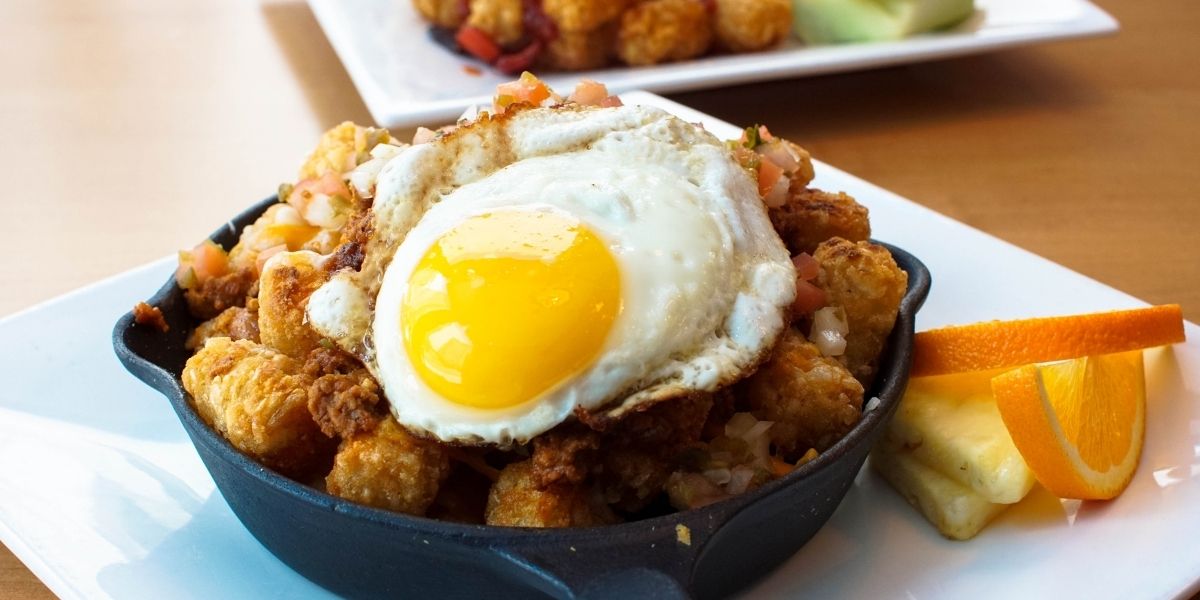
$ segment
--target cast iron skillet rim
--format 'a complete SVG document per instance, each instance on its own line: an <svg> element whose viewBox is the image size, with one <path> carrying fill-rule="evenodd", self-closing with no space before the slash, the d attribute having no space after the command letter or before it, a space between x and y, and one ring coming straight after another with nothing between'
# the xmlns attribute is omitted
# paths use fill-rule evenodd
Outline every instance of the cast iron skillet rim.
<svg viewBox="0 0 1200 600"><path fill-rule="evenodd" d="M699 508L614 525L544 529L466 524L409 515L361 505L332 495L274 472L244 455L199 419L177 376L128 348L123 335L134 326L132 313L127 313L116 322L113 337L119 356L136 362L139 367L152 370L171 386L167 390L155 388L170 400L180 417L193 422L202 433L198 440L261 482L283 493L332 511L367 520L395 529L409 529L430 535L449 538L472 538L480 542L502 541L516 537L555 537L583 541L610 534L643 532L701 517L706 514L721 515L722 520L786 486L794 485L837 460L877 427L877 422L890 414L891 405L899 402L903 389L891 390L882 388L877 396L881 401L872 411L863 415L849 433L815 459L799 467L787 475L752 491ZM906 251L883 243L894 254L906 259L910 281L894 327L910 329L917 310L923 302L929 287L929 273L922 263ZM254 219L279 199L272 196L251 207L210 236L214 238L228 230L235 231L234 224ZM172 276L148 302L156 307L176 290ZM908 365L891 364L892 368L907 371Z"/></svg>

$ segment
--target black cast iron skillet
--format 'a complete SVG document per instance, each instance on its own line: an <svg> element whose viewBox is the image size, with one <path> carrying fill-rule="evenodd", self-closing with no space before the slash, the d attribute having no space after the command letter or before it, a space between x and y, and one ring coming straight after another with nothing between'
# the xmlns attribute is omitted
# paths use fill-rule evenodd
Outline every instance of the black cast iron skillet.
<svg viewBox="0 0 1200 600"><path fill-rule="evenodd" d="M189 354L183 343L197 323L188 313L182 292L171 279L148 301L162 310L171 330L167 333L134 324L131 313L119 319L113 334L115 353L129 371L169 399L221 493L248 530L269 550L301 575L345 597L398 597L713 598L726 596L760 578L795 552L821 528L844 497L886 421L890 419L907 384L915 314L929 292L930 276L923 264L904 251L888 246L900 267L909 273L908 287L874 387L867 395L882 400L840 442L787 476L748 493L698 509L611 526L546 530L467 525L408 516L358 505L285 478L242 455L197 417L179 380ZM228 249L233 246L241 230L277 200L270 197L213 234L212 239Z"/></svg>

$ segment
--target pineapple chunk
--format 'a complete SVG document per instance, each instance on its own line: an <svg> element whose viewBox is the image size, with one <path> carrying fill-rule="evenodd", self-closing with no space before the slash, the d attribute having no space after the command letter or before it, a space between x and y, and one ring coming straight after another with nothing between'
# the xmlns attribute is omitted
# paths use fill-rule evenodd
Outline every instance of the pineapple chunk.
<svg viewBox="0 0 1200 600"><path fill-rule="evenodd" d="M913 458L973 491L988 502L1004 504L1016 503L1025 497L1035 483L1035 478L1013 443L991 394L990 381L994 371L913 379L885 435L891 443L911 453Z"/></svg>
<svg viewBox="0 0 1200 600"><path fill-rule="evenodd" d="M1010 505L991 503L968 488L924 465L910 453L890 445L885 441L872 451L870 463L909 503L915 507L946 537L957 540L966 540L973 537L994 518Z"/></svg>

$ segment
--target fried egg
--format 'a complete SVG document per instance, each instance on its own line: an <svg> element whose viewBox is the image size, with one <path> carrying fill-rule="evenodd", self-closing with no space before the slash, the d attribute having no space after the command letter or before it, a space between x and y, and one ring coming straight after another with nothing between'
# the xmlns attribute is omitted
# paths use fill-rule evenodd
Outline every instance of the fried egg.
<svg viewBox="0 0 1200 600"><path fill-rule="evenodd" d="M374 228L361 272L341 272L310 297L307 311L311 326L362 358L382 386L395 418L407 427L450 443L508 445L527 441L582 411L617 416L640 405L718 389L746 375L766 356L785 323L785 312L795 295L795 271L788 254L769 221L755 184L718 139L698 127L651 107L584 108L529 109L476 123L435 141L405 149L380 171L373 210Z"/></svg>

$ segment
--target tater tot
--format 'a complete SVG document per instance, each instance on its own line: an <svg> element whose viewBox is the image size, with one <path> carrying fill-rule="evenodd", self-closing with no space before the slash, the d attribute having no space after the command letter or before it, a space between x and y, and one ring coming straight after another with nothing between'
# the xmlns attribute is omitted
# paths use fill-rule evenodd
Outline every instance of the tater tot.
<svg viewBox="0 0 1200 600"><path fill-rule="evenodd" d="M810 184L815 176L815 172L810 153L802 146L786 140L780 140L798 160L799 166L790 176L789 187L789 191L797 190L802 190Z"/></svg>
<svg viewBox="0 0 1200 600"><path fill-rule="evenodd" d="M845 312L848 328L845 353L839 358L864 386L869 387L874 378L878 358L894 325L900 304L907 287L907 273L900 269L886 248L867 242L853 242L840 238L833 238L820 244L813 255L821 267L816 284L826 292L827 305L841 307Z"/></svg>
<svg viewBox="0 0 1200 600"><path fill-rule="evenodd" d="M615 18L630 4L630 0L543 0L542 5L543 12L556 24L560 32L582 32L595 30L607 22Z"/></svg>
<svg viewBox="0 0 1200 600"><path fill-rule="evenodd" d="M465 16L462 12L460 0L412 0L414 8L427 20L437 26L449 28L456 28L461 24Z"/></svg>
<svg viewBox="0 0 1200 600"><path fill-rule="evenodd" d="M622 15L617 40L617 55L625 62L631 65L649 65L692 58L703 54L708 48L712 40L712 27L708 12L703 3L697 0L650 0L635 5Z"/></svg>
<svg viewBox="0 0 1200 600"><path fill-rule="evenodd" d="M485 515L486 523L490 525L522 527L573 527L594 526L614 523L619 520L590 488L578 485L553 485L542 488L537 483L531 461L526 460L510 464L504 468L490 490Z"/></svg>
<svg viewBox="0 0 1200 600"><path fill-rule="evenodd" d="M245 307L230 307L215 317L200 324L190 335L185 345L187 349L194 351L204 346L208 339L218 337L227 337L233 340L245 339L256 342L260 341L258 325L258 300L251 298L247 302Z"/></svg>
<svg viewBox="0 0 1200 600"><path fill-rule="evenodd" d="M241 452L288 476L301 478L328 457L333 445L332 440L321 433L307 409L308 388L313 380L302 372L302 365L296 360L248 340L234 341L224 337L208 339L203 348L188 360L182 374L182 381L200 417Z"/></svg>
<svg viewBox="0 0 1200 600"><path fill-rule="evenodd" d="M509 46L520 40L524 33L524 26L523 17L524 9L522 0L469 0L470 14L466 24L477 28L488 34L495 43L501 46Z"/></svg>
<svg viewBox="0 0 1200 600"><path fill-rule="evenodd" d="M369 151L376 145L390 140L390 133L385 129L359 126L351 122L346 121L324 132L316 147L307 158L299 173L301 180L320 177L328 173L343 173L355 168L360 160L365 160Z"/></svg>
<svg viewBox="0 0 1200 600"><path fill-rule="evenodd" d="M789 35L792 19L792 7L791 0L715 0L715 30L718 44L728 50L735 52L745 52L761 50L781 42Z"/></svg>
<svg viewBox="0 0 1200 600"><path fill-rule="evenodd" d="M309 296L327 280L327 274L319 265L320 255L307 251L294 252L281 252L266 262L260 278L258 321L260 339L264 345L295 358L304 358L312 350L319 347L321 336L308 325L305 309Z"/></svg>
<svg viewBox="0 0 1200 600"><path fill-rule="evenodd" d="M786 201L783 205L769 209L769 216L774 227L792 254L807 253L812 254L820 243L834 237L840 237L855 242L867 240L870 236L869 214L867 209L846 193L831 193L809 188L793 189L789 193Z"/></svg>
<svg viewBox="0 0 1200 600"><path fill-rule="evenodd" d="M329 493L362 504L393 511L422 516L436 497L441 484L450 473L450 461L446 449L438 443L421 439L409 433L392 418L388 416L372 431L343 441L336 455L333 468L326 478L326 487Z"/></svg>
<svg viewBox="0 0 1200 600"><path fill-rule="evenodd" d="M549 43L539 59L542 66L549 69L572 70L586 70L604 67L610 60L610 52L616 33L615 23L591 31L577 32L563 31Z"/></svg>
<svg viewBox="0 0 1200 600"><path fill-rule="evenodd" d="M768 433L779 455L789 462L798 460L810 447L822 452L845 435L859 419L863 398L863 387L840 362L834 359L822 356L818 348L794 329L788 328L781 337L770 359L753 375L738 385L735 392L757 419L774 422Z"/></svg>

